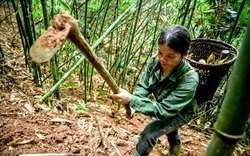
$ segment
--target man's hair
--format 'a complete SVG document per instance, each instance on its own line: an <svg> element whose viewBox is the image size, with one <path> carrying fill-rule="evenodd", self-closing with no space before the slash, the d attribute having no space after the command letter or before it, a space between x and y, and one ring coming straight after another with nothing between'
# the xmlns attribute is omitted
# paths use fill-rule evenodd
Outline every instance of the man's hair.
<svg viewBox="0 0 250 156"><path fill-rule="evenodd" d="M191 41L190 34L187 28L184 27L179 25L174 25L165 29L161 34L158 40L158 44L162 44L169 47L174 50L181 53L182 56L186 54L188 54L187 53L189 49L190 43Z"/></svg>

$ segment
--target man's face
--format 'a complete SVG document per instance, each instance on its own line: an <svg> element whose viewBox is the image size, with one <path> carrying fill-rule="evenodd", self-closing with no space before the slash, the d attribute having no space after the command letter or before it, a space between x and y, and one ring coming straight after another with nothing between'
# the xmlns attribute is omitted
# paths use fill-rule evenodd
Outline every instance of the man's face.
<svg viewBox="0 0 250 156"><path fill-rule="evenodd" d="M181 53L179 52L174 51L174 50L169 47L166 46L162 44L159 44L158 47L158 57L161 65L164 70L171 71L177 66L178 66L178 65L182 59Z"/></svg>

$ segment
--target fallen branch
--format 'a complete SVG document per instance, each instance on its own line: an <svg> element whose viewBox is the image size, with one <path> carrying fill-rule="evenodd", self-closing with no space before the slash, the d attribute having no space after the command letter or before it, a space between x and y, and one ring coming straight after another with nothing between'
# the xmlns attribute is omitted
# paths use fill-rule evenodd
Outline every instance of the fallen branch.
<svg viewBox="0 0 250 156"><path fill-rule="evenodd" d="M114 142L114 140L111 140L110 142L113 147L114 147L119 156L123 156L122 155L119 151Z"/></svg>

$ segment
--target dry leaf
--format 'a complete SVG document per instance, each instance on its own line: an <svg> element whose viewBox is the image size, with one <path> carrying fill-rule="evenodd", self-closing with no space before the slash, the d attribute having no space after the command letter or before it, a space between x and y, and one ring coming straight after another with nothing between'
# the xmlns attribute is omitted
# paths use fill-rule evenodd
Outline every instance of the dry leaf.
<svg viewBox="0 0 250 156"><path fill-rule="evenodd" d="M35 133L37 137L43 140L44 138L45 140L45 136L41 134Z"/></svg>
<svg viewBox="0 0 250 156"><path fill-rule="evenodd" d="M27 103L23 106L31 113L33 113L35 110L33 106L31 104Z"/></svg>
<svg viewBox="0 0 250 156"><path fill-rule="evenodd" d="M12 102L14 101L15 97L15 93L12 93L10 96L9 101Z"/></svg>

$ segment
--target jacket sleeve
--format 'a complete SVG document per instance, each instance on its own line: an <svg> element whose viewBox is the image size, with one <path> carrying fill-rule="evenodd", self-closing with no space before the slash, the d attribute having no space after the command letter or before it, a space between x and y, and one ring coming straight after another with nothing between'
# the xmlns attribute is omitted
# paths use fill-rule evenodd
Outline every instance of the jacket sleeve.
<svg viewBox="0 0 250 156"><path fill-rule="evenodd" d="M149 77L151 76L149 76L151 73L152 67L154 63L154 60L155 56L154 56L152 57L151 57L145 71L140 79L140 82L137 84L136 91L133 95L134 95L141 98L145 97L149 97L147 96L153 92L151 90L150 92L149 85Z"/></svg>
<svg viewBox="0 0 250 156"><path fill-rule="evenodd" d="M199 80L198 79L198 73L194 72L187 75L180 80L179 81L174 90L166 97L161 101L159 102L155 101L151 101L151 100L145 97L140 97L136 95L133 95L130 104L131 107L140 112L146 115L154 116L158 119L163 119L171 117L177 115L184 107L188 107L192 105L193 105L193 99L195 95L196 89L198 85Z"/></svg>

